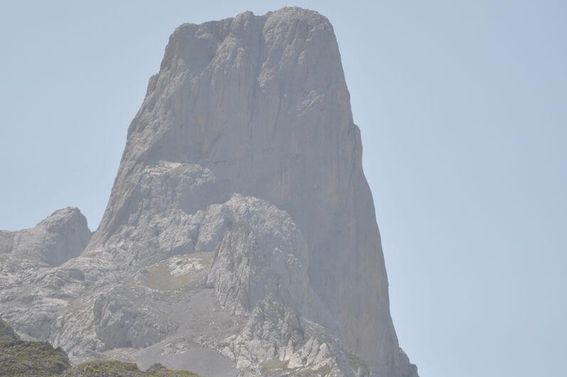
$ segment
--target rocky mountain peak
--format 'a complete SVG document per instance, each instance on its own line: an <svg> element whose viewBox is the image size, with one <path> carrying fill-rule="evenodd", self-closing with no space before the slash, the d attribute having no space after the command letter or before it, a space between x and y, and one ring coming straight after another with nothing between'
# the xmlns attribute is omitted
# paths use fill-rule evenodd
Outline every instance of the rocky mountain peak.
<svg viewBox="0 0 567 377"><path fill-rule="evenodd" d="M26 278L36 281L34 289L8 311L14 319L22 310L41 313L41 324L31 329L18 320L15 328L47 338L77 359L125 355L143 365L156 362L178 369L197 358L211 360L211 367L195 371L204 376L308 375L414 377L418 374L399 347L389 311L388 284L371 194L362 170L362 147L359 128L354 124L337 42L330 21L316 12L298 8L285 8L258 17L249 11L225 20L179 26L170 37L159 72L151 78L144 102L129 128L126 147L102 222L82 254L59 267L11 281L10 290L18 292ZM44 228L59 218L76 217L62 213L45 221Z"/></svg>

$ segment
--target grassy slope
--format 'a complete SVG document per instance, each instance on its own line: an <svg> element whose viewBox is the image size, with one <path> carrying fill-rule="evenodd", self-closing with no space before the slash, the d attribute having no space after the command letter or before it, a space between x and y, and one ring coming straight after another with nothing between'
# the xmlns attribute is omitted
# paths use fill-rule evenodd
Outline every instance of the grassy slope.
<svg viewBox="0 0 567 377"><path fill-rule="evenodd" d="M143 372L139 370L135 364L115 361L94 361L83 363L72 368L66 355L62 350L53 348L49 343L41 342L29 342L20 340L13 330L0 318L0 377L199 377L191 372L169 370L158 364L153 366L147 371Z"/></svg>
<svg viewBox="0 0 567 377"><path fill-rule="evenodd" d="M81 364L66 371L63 377L197 377L199 376L190 372L180 371L174 371L167 369L160 365L155 365L145 372L140 371L135 364L115 361L93 361Z"/></svg>
<svg viewBox="0 0 567 377"><path fill-rule="evenodd" d="M49 377L58 376L70 366L67 356L62 350L53 348L50 344L42 342L30 342L22 341L5 322L0 319L0 376L23 377Z"/></svg>

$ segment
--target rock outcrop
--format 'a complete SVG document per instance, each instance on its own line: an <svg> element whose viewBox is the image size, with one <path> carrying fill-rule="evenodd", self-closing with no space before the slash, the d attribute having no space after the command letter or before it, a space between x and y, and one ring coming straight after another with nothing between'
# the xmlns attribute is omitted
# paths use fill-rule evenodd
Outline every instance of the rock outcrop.
<svg viewBox="0 0 567 377"><path fill-rule="evenodd" d="M19 331L63 347L74 361L109 356L138 361L141 366L159 361L178 370L194 359L207 360L202 370L193 362L192 369L203 376L309 376L361 376L416 377L417 371L400 349L389 313L388 284L370 190L362 170L362 148L359 129L353 122L339 51L331 23L318 13L297 8L287 8L258 17L248 11L233 18L196 25L184 24L171 35L159 73L151 78L145 100L129 128L127 144L102 222L85 249L81 227L19 250L45 263L0 285L0 309ZM15 254L15 235L0 232L0 252ZM61 229L60 221L46 221L45 229ZM23 309L39 317L20 320ZM44 241L57 253L46 252Z"/></svg>
<svg viewBox="0 0 567 377"><path fill-rule="evenodd" d="M8 254L14 257L44 263L53 266L58 266L70 259L79 256L87 245L91 237L91 233L88 227L86 219L77 208L65 208L55 212L33 228L13 232L7 231L0 231L0 254Z"/></svg>

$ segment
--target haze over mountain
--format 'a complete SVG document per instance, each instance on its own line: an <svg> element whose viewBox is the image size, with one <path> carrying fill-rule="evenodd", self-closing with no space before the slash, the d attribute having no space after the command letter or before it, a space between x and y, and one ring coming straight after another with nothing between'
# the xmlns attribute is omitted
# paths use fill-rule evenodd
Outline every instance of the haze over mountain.
<svg viewBox="0 0 567 377"><path fill-rule="evenodd" d="M189 369L203 376L267 376L292 375L416 377L418 372L400 349L389 312L388 284L371 194L362 170L360 133L353 120L337 42L330 22L318 13L298 8L286 8L260 16L247 12L225 20L182 25L171 35L159 72L150 79L145 100L129 128L126 146L103 220L92 236L80 211L70 208L58 211L32 229L0 233L0 313L18 332L63 348L74 361L108 357L136 361L143 369L156 362L177 369Z"/></svg>

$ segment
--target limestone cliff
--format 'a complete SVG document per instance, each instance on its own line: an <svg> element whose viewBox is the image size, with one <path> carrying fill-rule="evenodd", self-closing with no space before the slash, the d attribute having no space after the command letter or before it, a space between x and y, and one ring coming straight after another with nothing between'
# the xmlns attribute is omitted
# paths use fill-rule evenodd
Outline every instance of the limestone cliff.
<svg viewBox="0 0 567 377"><path fill-rule="evenodd" d="M49 308L37 333L64 349L77 359L116 356L144 363L157 362L179 369L194 359L214 360L214 369L194 370L204 376L300 375L414 377L418 372L400 349L389 313L388 284L371 194L362 170L362 148L359 129L353 122L338 46L331 23L318 13L297 8L287 8L261 16L247 12L226 20L180 26L171 36L158 74L151 78L144 102L128 131L127 143L104 217L84 252L60 266L38 272L27 278L37 284L25 293ZM9 307L14 297L0 289L0 310L8 311L6 318L15 318L18 313ZM0 234L0 248L10 240ZM27 327L16 320L16 328L25 331Z"/></svg>

